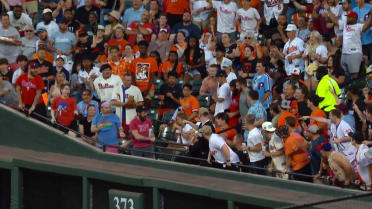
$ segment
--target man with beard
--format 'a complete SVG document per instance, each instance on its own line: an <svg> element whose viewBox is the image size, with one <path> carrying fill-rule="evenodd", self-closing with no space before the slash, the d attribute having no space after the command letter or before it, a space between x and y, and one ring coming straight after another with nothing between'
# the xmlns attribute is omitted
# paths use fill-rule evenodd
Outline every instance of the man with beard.
<svg viewBox="0 0 372 209"><path fill-rule="evenodd" d="M99 97L101 101L111 101L112 99L112 94L114 89L122 87L122 81L120 77L112 74L112 69L110 65L106 64L102 66L101 65L100 71L102 75L94 80L94 88L97 92L98 96Z"/></svg>
<svg viewBox="0 0 372 209"><path fill-rule="evenodd" d="M15 28L19 31L24 29L25 26L32 26L32 21L30 17L25 13L22 12L22 7L19 5L17 5L13 7L13 11L9 11L8 13L10 22L10 25Z"/></svg>
<svg viewBox="0 0 372 209"><path fill-rule="evenodd" d="M17 79L16 83L16 87L18 99L19 105L18 103L18 108L23 111L28 110L28 114L39 120L43 120L39 115L46 117L46 108L42 98L41 94L44 89L44 85L43 80L39 74L39 67L37 63L32 61L28 65L28 72L24 73ZM39 116L34 115L33 112L37 113Z"/></svg>
<svg viewBox="0 0 372 209"><path fill-rule="evenodd" d="M164 113L169 111L174 110L180 105L180 99L182 90L177 84L177 77L176 73L175 73L171 71L171 72L168 73L168 78L167 83L162 85L160 88L160 92L159 96L160 102L159 116L163 116Z"/></svg>
<svg viewBox="0 0 372 209"><path fill-rule="evenodd" d="M116 28L116 27L120 27L122 25L119 22L120 16L119 12L118 12L114 10L108 14L108 18L109 24L108 23L105 27L105 35L106 37L110 37Z"/></svg>
<svg viewBox="0 0 372 209"><path fill-rule="evenodd" d="M191 19L191 15L190 12L186 11L183 15L182 22L180 22L176 24L172 28L171 34L169 39L171 43L175 40L176 35L178 32L179 31L184 31L186 35L186 38L193 36L197 37L198 41L201 37L201 32L198 26L192 23Z"/></svg>
<svg viewBox="0 0 372 209"><path fill-rule="evenodd" d="M145 106L140 106L136 108L137 114L137 115L130 123L130 130L132 134L133 138L133 146L132 155L137 156L150 158L154 158L152 141L153 142L155 141L155 137L154 133L152 129L152 125L151 121L147 116L147 110L143 107Z"/></svg>
<svg viewBox="0 0 372 209"><path fill-rule="evenodd" d="M52 14L52 10L48 8L47 8L43 10L43 21L37 24L36 28L37 32L40 28L45 28L48 33L49 37L50 36L59 30L57 23L54 21L53 20Z"/></svg>
<svg viewBox="0 0 372 209"><path fill-rule="evenodd" d="M75 20L74 21L74 17L75 11L72 9L66 9L63 14L63 18L67 20L68 30L70 32L75 34L75 33L80 27L79 23Z"/></svg>

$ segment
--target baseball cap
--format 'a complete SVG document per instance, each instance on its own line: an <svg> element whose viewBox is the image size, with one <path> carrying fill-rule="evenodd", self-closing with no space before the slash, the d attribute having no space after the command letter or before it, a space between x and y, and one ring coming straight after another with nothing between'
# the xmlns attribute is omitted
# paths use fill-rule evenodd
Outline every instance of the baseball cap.
<svg viewBox="0 0 372 209"><path fill-rule="evenodd" d="M121 19L120 18L120 15L118 11L114 10L112 11L108 14L117 20Z"/></svg>
<svg viewBox="0 0 372 209"><path fill-rule="evenodd" d="M105 27L102 25L98 25L97 28L99 30L105 30Z"/></svg>
<svg viewBox="0 0 372 209"><path fill-rule="evenodd" d="M335 105L335 108L340 111L344 114L348 113L349 109L347 105L343 103L339 103L341 104Z"/></svg>
<svg viewBox="0 0 372 209"><path fill-rule="evenodd" d="M208 109L204 107L199 108L199 112L198 110L199 115L203 115L207 113L209 113Z"/></svg>
<svg viewBox="0 0 372 209"><path fill-rule="evenodd" d="M269 132L273 132L276 130L275 126L274 128L272 122L264 122L262 125L262 129Z"/></svg>
<svg viewBox="0 0 372 209"><path fill-rule="evenodd" d="M57 55L56 60L61 59L63 59L65 62L65 58L67 58L63 55Z"/></svg>
<svg viewBox="0 0 372 209"><path fill-rule="evenodd" d="M351 3L351 0L342 0L341 3Z"/></svg>
<svg viewBox="0 0 372 209"><path fill-rule="evenodd" d="M39 67L39 64L34 61L32 61L28 63L28 68L33 69L35 69Z"/></svg>
<svg viewBox="0 0 372 209"><path fill-rule="evenodd" d="M315 124L314 124L310 126L306 128L305 127L305 131L307 131L314 134L318 133L319 129L319 127Z"/></svg>
<svg viewBox="0 0 372 209"><path fill-rule="evenodd" d="M52 10L48 8L47 8L43 10L42 14L45 14L50 12L51 14L52 12Z"/></svg>
<svg viewBox="0 0 372 209"><path fill-rule="evenodd" d="M220 76L226 77L227 77L227 76L226 72L222 70L218 70L216 74L216 77L222 77Z"/></svg>
<svg viewBox="0 0 372 209"><path fill-rule="evenodd" d="M231 67L232 65L232 61L230 59L226 58L224 58L222 63L221 64L221 68L227 67Z"/></svg>
<svg viewBox="0 0 372 209"><path fill-rule="evenodd" d="M358 14L356 12L352 11L351 11L345 16L349 17L353 17L352 18L358 19Z"/></svg>
<svg viewBox="0 0 372 209"><path fill-rule="evenodd" d="M202 134L211 134L212 132L212 130L210 126L208 125L203 126L202 128L200 128L198 132Z"/></svg>
<svg viewBox="0 0 372 209"><path fill-rule="evenodd" d="M45 27L39 27L41 28L37 28L37 31L36 29L35 34L38 34L40 32L47 32L47 31Z"/></svg>
<svg viewBox="0 0 372 209"><path fill-rule="evenodd" d="M372 148L371 146L367 152L365 152L365 157L370 158L368 159L372 159Z"/></svg>
<svg viewBox="0 0 372 209"><path fill-rule="evenodd" d="M140 107L139 105L136 109L137 114L138 113L143 112L147 112L147 110L142 104Z"/></svg>
<svg viewBox="0 0 372 209"><path fill-rule="evenodd" d="M281 105L280 105L282 109L290 109L290 101L289 100L285 100L285 99L281 101Z"/></svg>
<svg viewBox="0 0 372 209"><path fill-rule="evenodd" d="M162 28L158 31L160 32L164 32L168 33L168 30L166 28Z"/></svg>
<svg viewBox="0 0 372 209"><path fill-rule="evenodd" d="M287 31L297 31L297 28L295 24L288 24L286 30Z"/></svg>

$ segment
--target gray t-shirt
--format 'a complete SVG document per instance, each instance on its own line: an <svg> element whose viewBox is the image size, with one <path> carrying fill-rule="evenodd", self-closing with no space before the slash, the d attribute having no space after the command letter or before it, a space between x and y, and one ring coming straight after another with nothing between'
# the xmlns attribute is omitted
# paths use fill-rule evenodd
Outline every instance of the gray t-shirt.
<svg viewBox="0 0 372 209"><path fill-rule="evenodd" d="M19 54L20 47L10 44L2 42L0 44L0 57L5 58L7 59L9 63L13 63L17 60L16 59ZM4 29L1 25L0 30L0 37L5 37L16 41L20 41L20 37L19 32L13 27L9 27L8 29Z"/></svg>
<svg viewBox="0 0 372 209"><path fill-rule="evenodd" d="M25 37L22 37L21 40L22 43L21 48L21 54L22 54L28 58L28 59L32 59L32 55L36 52L36 44L38 40L36 37L35 37L30 40Z"/></svg>
<svg viewBox="0 0 372 209"><path fill-rule="evenodd" d="M65 53L69 50L71 50L76 43L76 39L74 34L70 32L61 33L59 30L52 35L50 39L54 44L54 48L58 50L60 50ZM71 54L68 58L69 58L70 61L72 58ZM56 54L53 55L56 56Z"/></svg>
<svg viewBox="0 0 372 209"><path fill-rule="evenodd" d="M239 111L242 119L242 123L245 123L245 120L244 119L248 111L249 107L248 101L247 100L248 92L242 92L240 93L239 106Z"/></svg>
<svg viewBox="0 0 372 209"><path fill-rule="evenodd" d="M0 86L0 91L1 91L6 88L7 89L9 89L8 93L6 95L2 96L0 96L0 102L9 105L18 105L18 101L17 96L15 89L11 83L7 81L3 80L2 84Z"/></svg>

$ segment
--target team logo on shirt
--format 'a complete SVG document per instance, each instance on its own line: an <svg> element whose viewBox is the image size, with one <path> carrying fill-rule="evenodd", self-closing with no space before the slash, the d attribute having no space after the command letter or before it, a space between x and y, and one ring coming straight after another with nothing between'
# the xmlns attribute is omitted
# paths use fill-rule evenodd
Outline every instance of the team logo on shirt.
<svg viewBox="0 0 372 209"><path fill-rule="evenodd" d="M136 66L136 80L139 81L148 81L149 77L150 64L148 63L137 63Z"/></svg>
<svg viewBox="0 0 372 209"><path fill-rule="evenodd" d="M67 102L59 102L57 105L57 111L60 116L62 113L63 112L67 112L67 109L69 105Z"/></svg>
<svg viewBox="0 0 372 209"><path fill-rule="evenodd" d="M211 152L211 155L215 155L217 152L218 151L214 150L209 152Z"/></svg>
<svg viewBox="0 0 372 209"><path fill-rule="evenodd" d="M113 126L111 122L107 122L105 121L100 124L103 124L103 128L100 130L103 131L108 130Z"/></svg>
<svg viewBox="0 0 372 209"><path fill-rule="evenodd" d="M36 85L35 84L31 82L27 82L26 80L22 80L22 86L24 86L27 90L28 92L30 88L36 89Z"/></svg>
<svg viewBox="0 0 372 209"><path fill-rule="evenodd" d="M264 87L264 82L259 82L258 87L259 90L261 88Z"/></svg>

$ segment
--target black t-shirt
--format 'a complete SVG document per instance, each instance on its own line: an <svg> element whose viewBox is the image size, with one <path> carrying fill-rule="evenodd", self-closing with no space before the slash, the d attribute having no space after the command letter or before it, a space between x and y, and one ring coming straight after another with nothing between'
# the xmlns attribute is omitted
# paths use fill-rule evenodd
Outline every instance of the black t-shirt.
<svg viewBox="0 0 372 209"><path fill-rule="evenodd" d="M85 6L82 6L76 10L75 17L76 20L85 25L88 25L89 23L89 16L90 12L94 12L96 13L98 17L98 21L99 21L100 13L100 9L98 7L92 6L92 8L88 11L87 11Z"/></svg>
<svg viewBox="0 0 372 209"><path fill-rule="evenodd" d="M106 6L102 8L109 9L114 9L118 10L120 6L120 0L107 0L109 1L104 1L106 2Z"/></svg>
<svg viewBox="0 0 372 209"><path fill-rule="evenodd" d="M176 103L171 99L167 96L166 95L168 92L172 93L175 98L179 99L181 96L182 89L177 85L174 86L176 87L171 87L167 84L163 84L160 89L160 95L164 95L164 104L160 107L163 108L174 108L174 109L178 108L179 104Z"/></svg>
<svg viewBox="0 0 372 209"><path fill-rule="evenodd" d="M298 104L298 111L300 116L309 116L311 113L311 109L308 108L307 103L308 102L300 102L296 103Z"/></svg>
<svg viewBox="0 0 372 209"><path fill-rule="evenodd" d="M200 149L202 156L209 153L209 144L208 140L207 140L203 137L198 137L198 141L200 148ZM200 122L199 129L205 126L210 126L212 130L212 133L215 133L215 129L213 124L210 120L205 123L206 124L201 124Z"/></svg>
<svg viewBox="0 0 372 209"><path fill-rule="evenodd" d="M4 75L1 71L0 74L0 75L3 79L4 80L8 81L8 82L12 83L12 80L13 74L9 69L8 72L5 74Z"/></svg>
<svg viewBox="0 0 372 209"><path fill-rule="evenodd" d="M45 88L50 88L53 82L50 82L50 84L46 78L49 76L50 76L54 75L53 70L53 65L47 61L40 62L37 58L36 60L34 60L40 67L39 75L43 78L44 82Z"/></svg>
<svg viewBox="0 0 372 209"><path fill-rule="evenodd" d="M78 52L80 53L74 54L78 56L85 55L89 56L93 58L92 53L91 44L92 46L92 37L89 36L87 42L85 43L79 42L76 44L76 48L80 51Z"/></svg>
<svg viewBox="0 0 372 209"><path fill-rule="evenodd" d="M80 27L79 23L74 20L68 25L68 31L75 34L75 33Z"/></svg>
<svg viewBox="0 0 372 209"><path fill-rule="evenodd" d="M88 122L87 118L84 118L81 125L83 125L84 133L84 135L89 137L93 137L95 134L91 132L91 129L92 121Z"/></svg>
<svg viewBox="0 0 372 209"><path fill-rule="evenodd" d="M256 73L256 67L257 59L255 58L251 60L247 59L249 58L244 58L246 59L243 59L241 63L241 68L239 69L243 72L249 74L247 73L252 73L252 74ZM251 76L247 75L249 76L245 78L253 78L253 76Z"/></svg>

